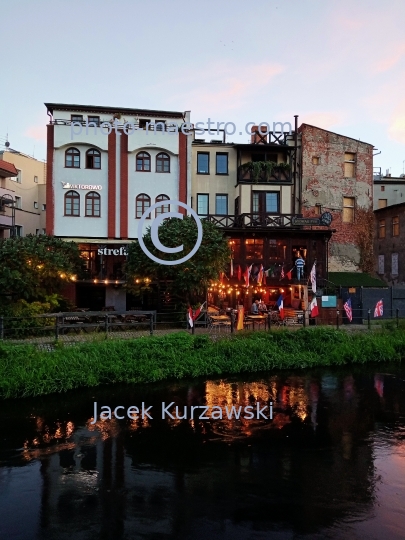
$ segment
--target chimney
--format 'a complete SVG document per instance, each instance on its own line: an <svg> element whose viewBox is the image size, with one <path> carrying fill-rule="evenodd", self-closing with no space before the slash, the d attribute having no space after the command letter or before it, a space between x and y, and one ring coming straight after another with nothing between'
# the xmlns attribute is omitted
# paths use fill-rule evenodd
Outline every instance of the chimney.
<svg viewBox="0 0 405 540"><path fill-rule="evenodd" d="M251 131L251 144L255 144L266 143L268 142L268 136L267 134L259 136L258 131L259 133L259 126L252 126ZM267 133L267 129L266 126L261 126L260 132L263 133ZM260 138L263 137L263 140Z"/></svg>

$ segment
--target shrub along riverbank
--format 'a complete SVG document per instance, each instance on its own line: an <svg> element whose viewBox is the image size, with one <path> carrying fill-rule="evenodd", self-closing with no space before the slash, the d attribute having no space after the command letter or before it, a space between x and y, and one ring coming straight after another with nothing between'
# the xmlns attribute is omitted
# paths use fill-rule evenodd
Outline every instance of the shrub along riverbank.
<svg viewBox="0 0 405 540"><path fill-rule="evenodd" d="M158 337L148 337L131 340L109 340L101 342L85 343L71 347L60 346L53 352L40 351L33 346L19 346L0 344L0 399L40 395L80 388L121 382L140 383L204 376L213 377L228 374L339 365L354 363L397 361L405 359L405 332L399 330L374 333L350 333L321 329L304 329L293 332L286 331L246 333L212 341L208 335L193 336L184 332Z"/></svg>

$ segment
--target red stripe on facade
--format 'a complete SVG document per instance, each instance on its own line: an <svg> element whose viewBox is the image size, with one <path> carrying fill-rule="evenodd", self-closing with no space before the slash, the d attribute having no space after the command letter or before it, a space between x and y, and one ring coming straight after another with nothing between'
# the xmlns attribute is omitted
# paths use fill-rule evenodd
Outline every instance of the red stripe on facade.
<svg viewBox="0 0 405 540"><path fill-rule="evenodd" d="M188 141L187 136L182 133L179 133L179 201L187 203L187 143ZM186 215L186 210L180 207L179 212Z"/></svg>
<svg viewBox="0 0 405 540"><path fill-rule="evenodd" d="M116 132L113 130L108 136L108 238L115 238L116 203Z"/></svg>
<svg viewBox="0 0 405 540"><path fill-rule="evenodd" d="M129 212L128 203L128 135L122 132L121 136L120 159L120 236L123 240L128 238L128 210Z"/></svg>
<svg viewBox="0 0 405 540"><path fill-rule="evenodd" d="M49 235L54 235L55 208L54 207L53 163L54 157L54 125L48 124L47 127L47 153L46 176L46 233Z"/></svg>

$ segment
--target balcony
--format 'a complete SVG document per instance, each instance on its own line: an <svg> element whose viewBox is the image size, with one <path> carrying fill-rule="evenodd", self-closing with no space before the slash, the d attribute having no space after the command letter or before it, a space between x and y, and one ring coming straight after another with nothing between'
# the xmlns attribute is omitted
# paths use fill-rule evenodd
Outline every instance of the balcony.
<svg viewBox="0 0 405 540"><path fill-rule="evenodd" d="M249 162L239 166L237 179L238 183L292 183L292 178L291 168L288 163L282 164L277 164L270 162Z"/></svg>
<svg viewBox="0 0 405 540"><path fill-rule="evenodd" d="M219 227L230 228L258 228L256 227L265 228L293 228L298 229L301 227L292 225L292 219L297 216L289 214L276 214L262 213L260 214L245 213L237 215L209 215L204 218Z"/></svg>

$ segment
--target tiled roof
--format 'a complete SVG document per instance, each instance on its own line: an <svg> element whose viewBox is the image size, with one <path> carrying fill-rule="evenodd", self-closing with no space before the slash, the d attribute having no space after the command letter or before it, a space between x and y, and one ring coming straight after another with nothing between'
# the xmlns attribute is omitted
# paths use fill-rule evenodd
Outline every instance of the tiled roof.
<svg viewBox="0 0 405 540"><path fill-rule="evenodd" d="M5 161L0 159L0 176L3 177L13 177L18 175L18 172L14 165Z"/></svg>

